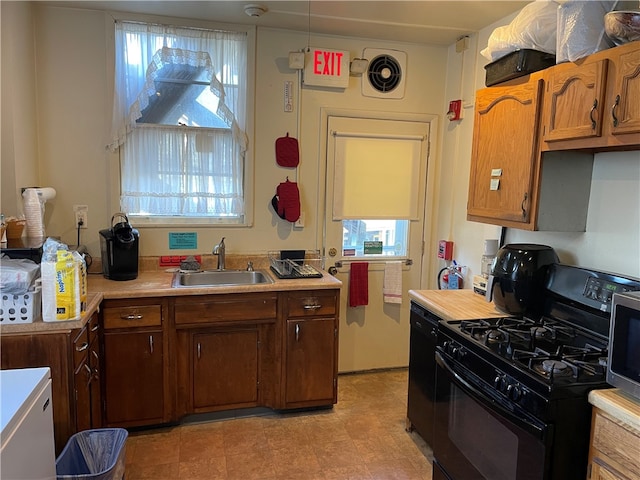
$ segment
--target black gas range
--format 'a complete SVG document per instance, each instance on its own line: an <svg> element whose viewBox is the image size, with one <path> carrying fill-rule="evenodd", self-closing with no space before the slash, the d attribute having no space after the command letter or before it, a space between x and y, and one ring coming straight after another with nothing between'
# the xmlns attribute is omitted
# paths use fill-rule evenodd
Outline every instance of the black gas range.
<svg viewBox="0 0 640 480"><path fill-rule="evenodd" d="M640 280L554 263L548 271L542 303L519 317L441 322L438 327L436 354L436 405L434 433L434 479L461 480L583 480L586 475L591 409L587 399L589 390L609 387L606 382L606 370L609 318L613 293L640 289Z"/></svg>

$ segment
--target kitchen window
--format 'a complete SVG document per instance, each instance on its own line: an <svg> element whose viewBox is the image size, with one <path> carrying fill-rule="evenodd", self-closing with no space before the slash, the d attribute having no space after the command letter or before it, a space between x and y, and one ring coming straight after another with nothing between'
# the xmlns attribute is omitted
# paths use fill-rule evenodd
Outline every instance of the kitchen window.
<svg viewBox="0 0 640 480"><path fill-rule="evenodd" d="M114 113L110 148L120 154L120 209L141 224L244 224L247 218L245 191L247 168L246 160L247 142L246 129L247 107L247 32L239 32L177 27L132 22L116 21L115 42L115 78Z"/></svg>

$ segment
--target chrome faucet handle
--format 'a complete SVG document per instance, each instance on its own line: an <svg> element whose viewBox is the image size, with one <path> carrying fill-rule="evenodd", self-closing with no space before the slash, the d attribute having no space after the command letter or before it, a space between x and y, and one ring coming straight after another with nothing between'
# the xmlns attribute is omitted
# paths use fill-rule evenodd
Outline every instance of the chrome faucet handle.
<svg viewBox="0 0 640 480"><path fill-rule="evenodd" d="M252 261L248 261L247 265L247 269L245 270L250 271L254 271L253 263Z"/></svg>

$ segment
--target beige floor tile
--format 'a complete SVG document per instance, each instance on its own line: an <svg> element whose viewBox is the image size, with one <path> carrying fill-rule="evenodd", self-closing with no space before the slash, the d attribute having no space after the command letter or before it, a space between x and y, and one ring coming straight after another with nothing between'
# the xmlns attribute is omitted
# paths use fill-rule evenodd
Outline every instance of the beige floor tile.
<svg viewBox="0 0 640 480"><path fill-rule="evenodd" d="M284 413L275 412L265 415L186 424L176 427L132 432L127 440L126 455L126 480L424 480L431 480L432 451L417 433L405 431L406 419L407 369L344 375L339 376L338 404L331 409Z"/></svg>

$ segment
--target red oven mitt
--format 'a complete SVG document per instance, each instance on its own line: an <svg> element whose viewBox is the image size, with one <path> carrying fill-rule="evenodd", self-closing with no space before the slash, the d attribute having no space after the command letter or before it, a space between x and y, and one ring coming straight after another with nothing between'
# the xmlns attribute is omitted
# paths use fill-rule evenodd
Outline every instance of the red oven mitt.
<svg viewBox="0 0 640 480"><path fill-rule="evenodd" d="M280 217L292 223L297 221L300 216L300 204L299 191L296 183L292 182L288 180L279 184L276 191L276 195L272 201L274 208Z"/></svg>
<svg viewBox="0 0 640 480"><path fill-rule="evenodd" d="M297 139L289 136L288 131L286 135L287 136L278 138L275 143L276 157L277 164L284 167L296 167L299 163L299 148Z"/></svg>

